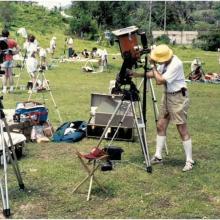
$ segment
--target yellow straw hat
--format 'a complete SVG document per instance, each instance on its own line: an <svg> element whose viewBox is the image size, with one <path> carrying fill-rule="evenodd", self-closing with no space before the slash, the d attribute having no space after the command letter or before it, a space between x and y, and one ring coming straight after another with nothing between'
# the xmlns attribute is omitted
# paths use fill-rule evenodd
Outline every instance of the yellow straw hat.
<svg viewBox="0 0 220 220"><path fill-rule="evenodd" d="M153 60L157 62L165 62L169 60L170 60L173 55L173 51L166 45L164 44L162 44L157 46L151 51L150 58Z"/></svg>

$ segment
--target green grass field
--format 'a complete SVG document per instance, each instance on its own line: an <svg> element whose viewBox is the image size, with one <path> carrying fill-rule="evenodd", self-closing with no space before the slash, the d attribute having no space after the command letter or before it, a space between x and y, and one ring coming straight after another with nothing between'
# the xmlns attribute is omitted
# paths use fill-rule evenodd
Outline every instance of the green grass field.
<svg viewBox="0 0 220 220"><path fill-rule="evenodd" d="M189 129L192 137L194 158L196 162L194 169L186 174L181 171L184 164L184 154L181 142L175 127L171 124L168 133L168 142L169 155L164 157L164 165L153 166L153 174L148 174L143 168L143 156L138 142L113 142L124 149L121 162L115 164L114 170L110 172L97 172L97 177L107 190L107 194L102 192L94 183L90 202L86 201L88 182L77 193L73 193L73 188L86 174L81 166L74 153L75 148L83 152L87 152L98 143L96 139L84 139L80 142L71 144L61 143L43 143L39 144L27 143L25 155L19 162L22 175L26 188L25 192L19 192L16 180L11 167L9 167L9 193L11 209L13 218L118 218L220 218L220 177L219 172L220 168L219 111L220 107L219 96L219 85L212 84L188 83L191 101L191 106L189 112ZM49 80L53 95L61 114L63 121L88 120L89 118L91 93L97 92L102 93L108 93L109 81L114 79L120 68L122 61L120 57L109 56L109 72L92 74L82 72L81 68L84 63L58 63L50 70L46 71L46 78ZM200 50L181 47L174 47L174 52L185 62L200 57L204 63L205 72L218 72L220 68L217 59L217 52L205 52ZM151 97L148 93L147 118L147 133L150 155L154 154L156 132ZM15 108L16 102L27 100L28 96L27 91L18 90L13 94L5 94L3 103L5 108ZM49 117L55 128L60 124L49 94L45 94L46 105L49 109ZM85 48L91 49L96 43L79 40L75 40L76 51L80 51ZM159 85L154 87L159 101L163 90ZM21 84L26 84L28 77L25 71L21 75ZM118 47L107 48L109 53L119 53ZM63 52L61 39L58 44L60 49L57 53L58 58ZM190 64L186 63L184 67L186 76L190 71ZM43 101L41 94L33 94L33 99ZM106 144L105 140L102 145Z"/></svg>

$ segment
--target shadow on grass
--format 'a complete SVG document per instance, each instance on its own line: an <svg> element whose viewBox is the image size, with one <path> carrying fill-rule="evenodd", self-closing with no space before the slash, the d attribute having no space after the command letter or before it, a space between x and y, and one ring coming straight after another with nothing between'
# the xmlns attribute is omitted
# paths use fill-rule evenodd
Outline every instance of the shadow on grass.
<svg viewBox="0 0 220 220"><path fill-rule="evenodd" d="M176 166L180 167L184 166L185 162L184 160L175 159L171 158L173 159L165 159L163 163L164 165L169 166L176 167Z"/></svg>
<svg viewBox="0 0 220 220"><path fill-rule="evenodd" d="M49 195L50 194L46 191L46 187L43 191L42 188L28 187L23 190L19 190L19 189L15 187L14 189L10 190L10 196L12 199L16 199L18 201L20 200L21 201L25 199L26 198L37 198L42 197L40 198L47 199Z"/></svg>
<svg viewBox="0 0 220 220"><path fill-rule="evenodd" d="M101 188L97 186L93 186L92 190L91 191L91 196L100 197L98 198L106 199L106 197L110 198L114 198L116 196L117 192L116 188L113 187L109 185L107 186L103 186L106 190L106 192L104 192ZM88 191L87 190L83 190L81 189L74 193L77 193L83 195L83 194L87 195Z"/></svg>

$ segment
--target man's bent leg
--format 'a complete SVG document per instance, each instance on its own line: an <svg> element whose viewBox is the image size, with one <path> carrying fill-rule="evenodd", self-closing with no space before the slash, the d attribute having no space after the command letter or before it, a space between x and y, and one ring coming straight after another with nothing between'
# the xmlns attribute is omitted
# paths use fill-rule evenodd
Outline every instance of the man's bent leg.
<svg viewBox="0 0 220 220"><path fill-rule="evenodd" d="M166 139L166 131L169 123L169 119L167 118L162 118L158 120L157 125L157 129L156 146L156 150L154 158L152 160L153 163L153 160L157 160L157 159L161 160L162 158L162 151L165 145Z"/></svg>
<svg viewBox="0 0 220 220"><path fill-rule="evenodd" d="M2 93L7 93L7 88L8 74L8 68L4 68L2 69L6 72L5 73L2 78L2 80L3 88Z"/></svg>

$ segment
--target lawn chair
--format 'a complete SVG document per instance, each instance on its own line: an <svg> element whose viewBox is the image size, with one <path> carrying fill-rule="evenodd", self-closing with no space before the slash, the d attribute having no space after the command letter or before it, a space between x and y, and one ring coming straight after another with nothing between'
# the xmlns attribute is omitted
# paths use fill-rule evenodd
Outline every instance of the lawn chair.
<svg viewBox="0 0 220 220"><path fill-rule="evenodd" d="M83 154L77 151L76 150L76 155L79 160L84 168L88 174L81 182L76 185L73 191L74 192L88 180L90 180L90 182L87 197L87 201L91 200L90 199L91 192L93 181L106 193L107 193L107 190L100 184L98 180L95 176L95 172L97 171L100 166L102 162L107 160L108 156L104 151L96 147L97 148L93 148L91 152L88 154Z"/></svg>

